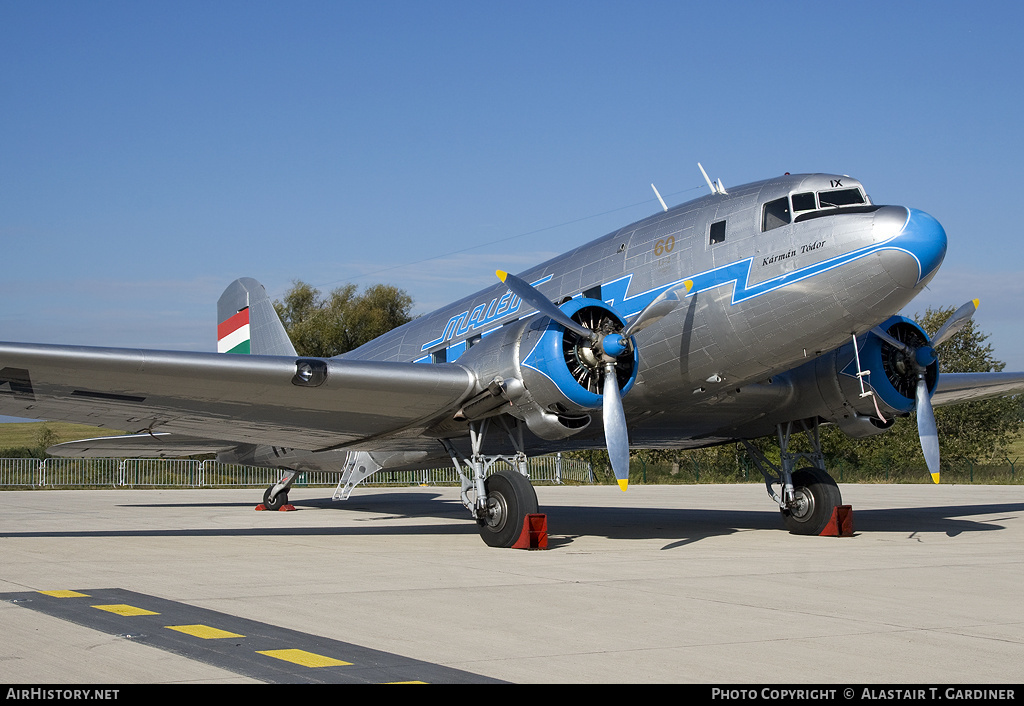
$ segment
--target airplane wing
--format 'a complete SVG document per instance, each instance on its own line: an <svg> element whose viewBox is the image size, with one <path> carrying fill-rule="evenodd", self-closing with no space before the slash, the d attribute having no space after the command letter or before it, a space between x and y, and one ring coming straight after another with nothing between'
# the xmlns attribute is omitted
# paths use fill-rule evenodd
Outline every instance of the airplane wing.
<svg viewBox="0 0 1024 706"><path fill-rule="evenodd" d="M474 391L476 376L459 364L425 364L272 356L254 356L33 344L0 343L0 414L51 420L69 421L131 431L173 433L191 437L314 450L344 446L367 440L417 436L425 427L458 409L459 403Z"/></svg>
<svg viewBox="0 0 1024 706"><path fill-rule="evenodd" d="M932 396L932 405L939 406L1005 395L1024 394L1024 372L991 372L987 373L939 373L937 386Z"/></svg>

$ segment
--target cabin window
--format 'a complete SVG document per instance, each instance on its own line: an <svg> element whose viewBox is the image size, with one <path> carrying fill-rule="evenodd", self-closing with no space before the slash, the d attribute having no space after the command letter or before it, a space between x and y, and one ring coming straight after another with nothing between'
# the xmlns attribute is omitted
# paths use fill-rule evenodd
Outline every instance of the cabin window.
<svg viewBox="0 0 1024 706"><path fill-rule="evenodd" d="M710 244L712 245L724 242L725 238L726 225L726 221L722 220L711 224L710 231Z"/></svg>
<svg viewBox="0 0 1024 706"><path fill-rule="evenodd" d="M792 195L792 208L794 213L816 210L817 206L815 195L813 192L806 192Z"/></svg>
<svg viewBox="0 0 1024 706"><path fill-rule="evenodd" d="M768 202L764 205L762 225L762 231L766 232L790 223L790 212L789 199L788 196Z"/></svg>
<svg viewBox="0 0 1024 706"><path fill-rule="evenodd" d="M864 204L865 200L860 190L856 188L848 188L829 191L818 192L819 199L822 208L829 208L860 204Z"/></svg>
<svg viewBox="0 0 1024 706"><path fill-rule="evenodd" d="M602 301L602 296L601 298L602 290L600 284L596 286L585 290L582 293L584 297Z"/></svg>
<svg viewBox="0 0 1024 706"><path fill-rule="evenodd" d="M434 363L442 363L447 362L447 348L442 348L438 350L431 353L431 361Z"/></svg>

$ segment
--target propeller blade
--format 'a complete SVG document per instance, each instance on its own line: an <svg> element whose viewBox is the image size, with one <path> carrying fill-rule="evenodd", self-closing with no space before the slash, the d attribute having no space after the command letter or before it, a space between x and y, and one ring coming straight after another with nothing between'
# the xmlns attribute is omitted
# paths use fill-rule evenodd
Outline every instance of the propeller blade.
<svg viewBox="0 0 1024 706"><path fill-rule="evenodd" d="M495 273L501 281L507 285L512 292L538 311L585 339L594 340L595 334L572 319L530 284L523 280L506 272L499 270Z"/></svg>
<svg viewBox="0 0 1024 706"><path fill-rule="evenodd" d="M638 314L636 318L630 323L622 335L628 338L663 318L673 311L694 285L692 280L686 280L682 285L667 290L661 294ZM679 296L682 290L682 297Z"/></svg>
<svg viewBox="0 0 1024 706"><path fill-rule="evenodd" d="M629 477L629 444L625 416L615 372L614 362L607 362L605 366L605 372L603 390L603 423L607 449L614 474L621 490L626 491Z"/></svg>
<svg viewBox="0 0 1024 706"><path fill-rule="evenodd" d="M975 299L958 308L952 315L940 328L936 333L931 342L933 348L943 343L954 335L968 323L976 311L980 303L980 299Z"/></svg>
<svg viewBox="0 0 1024 706"><path fill-rule="evenodd" d="M937 429L932 406L925 379L923 375L919 377L915 395L918 426L920 440L926 463L934 483L939 483L940 475L940 469L939 465L940 459Z"/></svg>
<svg viewBox="0 0 1024 706"><path fill-rule="evenodd" d="M911 348L906 344L898 340L893 337L879 326L877 326L871 330L877 336L892 346L906 353L911 353Z"/></svg>

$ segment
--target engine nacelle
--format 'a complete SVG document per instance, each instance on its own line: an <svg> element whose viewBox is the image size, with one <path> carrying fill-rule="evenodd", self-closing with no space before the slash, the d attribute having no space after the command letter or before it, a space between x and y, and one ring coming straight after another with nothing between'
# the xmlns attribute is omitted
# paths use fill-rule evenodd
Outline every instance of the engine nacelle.
<svg viewBox="0 0 1024 706"><path fill-rule="evenodd" d="M472 420L506 411L526 423L531 432L544 439L559 440L577 433L589 425L591 412L602 408L603 364L599 353L592 348L591 342L566 329L546 316L533 316L506 325L487 335L459 358L458 363L472 369L487 389L464 405L460 418ZM574 298L560 305L563 311L585 327L603 334L620 332L626 324L612 308L603 302L587 298ZM615 363L616 378L622 394L628 393L636 379L639 359L634 346L630 354L618 356Z"/></svg>
<svg viewBox="0 0 1024 706"><path fill-rule="evenodd" d="M850 436L859 437L880 433L891 426L896 416L906 415L914 409L918 373L908 354L869 332L858 339L857 352L852 342L822 356L798 371L799 375L813 375L820 400L818 415L838 426ZM929 339L924 330L915 322L904 317L894 316L882 324L881 328L894 338L909 345L914 350L928 345ZM925 370L925 379L930 393L934 391L938 377L938 363L932 362ZM863 395L858 372L863 372L864 390L872 393Z"/></svg>

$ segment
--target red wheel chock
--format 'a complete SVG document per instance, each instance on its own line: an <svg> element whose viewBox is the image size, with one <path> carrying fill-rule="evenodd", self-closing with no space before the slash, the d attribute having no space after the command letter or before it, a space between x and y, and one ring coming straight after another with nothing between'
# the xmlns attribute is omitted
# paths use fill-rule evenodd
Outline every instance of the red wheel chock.
<svg viewBox="0 0 1024 706"><path fill-rule="evenodd" d="M843 505L834 507L830 520L819 536L849 537L854 535L852 506L848 505Z"/></svg>
<svg viewBox="0 0 1024 706"><path fill-rule="evenodd" d="M512 548L529 549L546 549L548 545L547 523L546 514L527 514L524 519L521 535Z"/></svg>
<svg viewBox="0 0 1024 706"><path fill-rule="evenodd" d="M281 506L278 510L280 512L295 511L296 509L292 504L286 504ZM257 505L255 509L257 511L269 511L263 503Z"/></svg>

